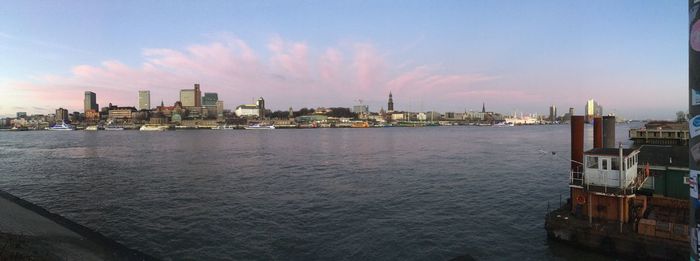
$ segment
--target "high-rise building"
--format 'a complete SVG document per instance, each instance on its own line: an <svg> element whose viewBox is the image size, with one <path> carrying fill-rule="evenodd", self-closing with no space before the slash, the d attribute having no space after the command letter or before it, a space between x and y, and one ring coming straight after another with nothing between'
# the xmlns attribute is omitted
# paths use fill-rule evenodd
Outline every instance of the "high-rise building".
<svg viewBox="0 0 700 261"><path fill-rule="evenodd" d="M84 112L97 111L99 110L98 105L96 102L96 94L93 92L89 91L85 91L84 96Z"/></svg>
<svg viewBox="0 0 700 261"><path fill-rule="evenodd" d="M180 92L180 103L181 101L183 107L195 107L196 103L195 102L195 90L191 89L182 89Z"/></svg>
<svg viewBox="0 0 700 261"><path fill-rule="evenodd" d="M213 93L207 92L208 93L204 93L204 95L202 98L202 106L208 107L212 107L216 106L216 102L218 101L218 95L217 93Z"/></svg>
<svg viewBox="0 0 700 261"><path fill-rule="evenodd" d="M219 100L217 100L216 103L216 113L218 117L223 117L224 115L224 102Z"/></svg>
<svg viewBox="0 0 700 261"><path fill-rule="evenodd" d="M388 102L388 112L393 112L394 110L393 96L391 92L390 91Z"/></svg>
<svg viewBox="0 0 700 261"><path fill-rule="evenodd" d="M259 110L258 114L260 118L264 118L265 114L265 102L263 98L261 96L257 101L256 106L257 104L258 112Z"/></svg>
<svg viewBox="0 0 700 261"><path fill-rule="evenodd" d="M61 121L65 122L68 121L69 116L68 111L67 109L61 108L57 108L55 112L55 120L57 121ZM87 96L87 93L86 94Z"/></svg>
<svg viewBox="0 0 700 261"><path fill-rule="evenodd" d="M201 93L200 86L199 84L194 84L194 91L195 107L200 107L202 106L201 101L202 103L202 97ZM218 101L218 98L217 99Z"/></svg>
<svg viewBox="0 0 700 261"><path fill-rule="evenodd" d="M294 118L294 115L292 107L289 107L288 116L289 120L290 119Z"/></svg>
<svg viewBox="0 0 700 261"><path fill-rule="evenodd" d="M590 123L591 123L594 117L603 115L603 109L595 100L591 99L589 99L586 104L585 109L585 122Z"/></svg>
<svg viewBox="0 0 700 261"><path fill-rule="evenodd" d="M139 109L142 110L149 110L151 109L150 100L150 91L148 90L142 90L140 91L139 92Z"/></svg>
<svg viewBox="0 0 700 261"><path fill-rule="evenodd" d="M549 121L551 122L555 122L557 118L557 109L555 105L551 105L549 108Z"/></svg>
<svg viewBox="0 0 700 261"><path fill-rule="evenodd" d="M16 118L25 118L27 117L27 113L25 112L17 112L16 114Z"/></svg>

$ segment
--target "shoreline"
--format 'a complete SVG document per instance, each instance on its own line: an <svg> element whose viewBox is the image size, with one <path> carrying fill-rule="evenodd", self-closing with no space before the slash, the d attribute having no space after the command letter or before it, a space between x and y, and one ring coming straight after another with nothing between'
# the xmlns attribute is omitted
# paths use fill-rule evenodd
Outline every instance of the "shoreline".
<svg viewBox="0 0 700 261"><path fill-rule="evenodd" d="M24 260L49 260L53 259L74 260L159 260L154 257L139 251L127 247L91 229L81 225L32 203L4 191L0 189L0 206L4 209L0 213L0 247L0 260L5 254L8 258Z"/></svg>

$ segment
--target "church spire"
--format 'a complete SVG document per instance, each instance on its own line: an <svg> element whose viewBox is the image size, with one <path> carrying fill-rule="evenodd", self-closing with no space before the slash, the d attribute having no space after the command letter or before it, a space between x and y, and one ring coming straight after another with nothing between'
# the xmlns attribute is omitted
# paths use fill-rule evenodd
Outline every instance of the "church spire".
<svg viewBox="0 0 700 261"><path fill-rule="evenodd" d="M482 113L485 113L486 112L485 107L485 102L483 102L482 105Z"/></svg>
<svg viewBox="0 0 700 261"><path fill-rule="evenodd" d="M390 92L388 102L388 108L387 108L389 112L393 112L394 111L394 107L393 98L391 91Z"/></svg>

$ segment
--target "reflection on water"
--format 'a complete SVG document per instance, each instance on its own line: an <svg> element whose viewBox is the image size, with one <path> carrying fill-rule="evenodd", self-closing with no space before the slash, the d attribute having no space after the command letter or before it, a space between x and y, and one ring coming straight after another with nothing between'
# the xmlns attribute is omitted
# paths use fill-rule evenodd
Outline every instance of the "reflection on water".
<svg viewBox="0 0 700 261"><path fill-rule="evenodd" d="M544 259L601 258L567 247L547 244L542 220L549 204L558 205L559 196L567 194L568 162L539 151L554 151L567 158L569 154L569 125L502 128L475 127L286 130L266 131L173 131L160 133L120 132L0 132L0 163L7 170L0 178L0 188L27 199L94 229L130 246L167 259L300 259L443 260L467 254L478 259ZM626 125L619 125L617 138L627 138Z"/></svg>

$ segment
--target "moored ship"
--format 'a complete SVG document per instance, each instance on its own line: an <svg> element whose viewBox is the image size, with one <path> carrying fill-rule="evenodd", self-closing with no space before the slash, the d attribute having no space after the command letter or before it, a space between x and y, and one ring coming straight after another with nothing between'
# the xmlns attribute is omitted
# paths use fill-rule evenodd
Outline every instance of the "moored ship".
<svg viewBox="0 0 700 261"><path fill-rule="evenodd" d="M253 125L252 125L244 127L246 130L259 130L257 129L268 130L274 129L276 128L272 125L265 125L255 124Z"/></svg>
<svg viewBox="0 0 700 261"><path fill-rule="evenodd" d="M170 127L163 125L157 125L147 124L142 126L141 125L140 131L165 131Z"/></svg>
<svg viewBox="0 0 700 261"><path fill-rule="evenodd" d="M69 124L67 124L64 122L60 123L62 124L57 124L49 128L49 130L62 131L68 131L75 130L75 127Z"/></svg>

